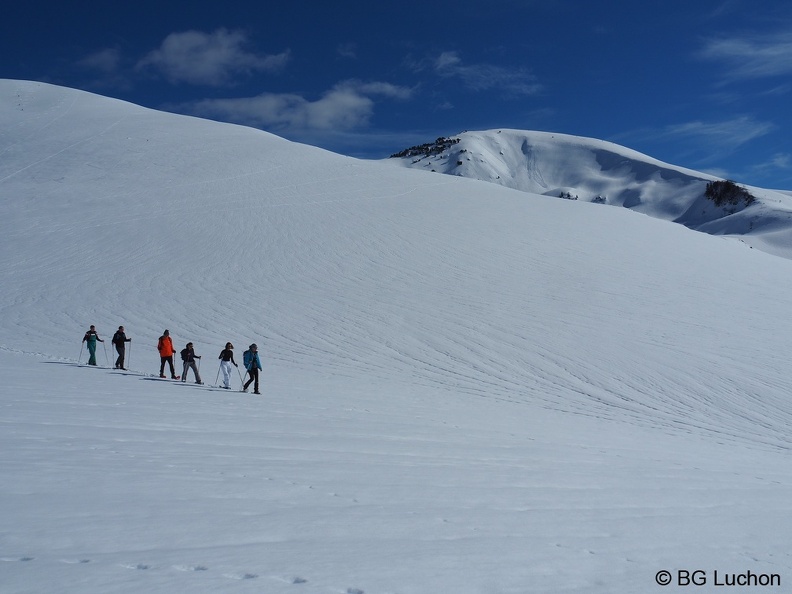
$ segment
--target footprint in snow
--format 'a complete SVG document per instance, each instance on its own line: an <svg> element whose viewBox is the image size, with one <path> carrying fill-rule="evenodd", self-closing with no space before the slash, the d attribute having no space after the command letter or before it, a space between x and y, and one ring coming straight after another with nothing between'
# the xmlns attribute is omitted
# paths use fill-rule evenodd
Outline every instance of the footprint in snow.
<svg viewBox="0 0 792 594"><path fill-rule="evenodd" d="M207 571L209 567L202 565L178 565L173 568L179 571L190 572L196 572Z"/></svg>
<svg viewBox="0 0 792 594"><path fill-rule="evenodd" d="M285 578L277 576L270 576L275 580L295 585L300 584L304 584L308 582L307 579L299 576L295 576L290 578Z"/></svg>
<svg viewBox="0 0 792 594"><path fill-rule="evenodd" d="M147 570L151 568L151 566L146 564L127 564L122 567L124 567L128 569L141 570Z"/></svg>
<svg viewBox="0 0 792 594"><path fill-rule="evenodd" d="M242 580L246 580L255 579L259 577L257 574L249 573L239 573L237 574L225 574L225 578L226 577L230 579Z"/></svg>

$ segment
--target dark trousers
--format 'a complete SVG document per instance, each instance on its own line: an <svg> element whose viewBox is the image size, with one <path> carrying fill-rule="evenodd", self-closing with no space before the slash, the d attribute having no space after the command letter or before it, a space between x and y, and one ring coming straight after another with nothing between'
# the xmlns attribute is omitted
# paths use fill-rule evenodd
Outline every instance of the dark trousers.
<svg viewBox="0 0 792 594"><path fill-rule="evenodd" d="M250 379L244 384L244 388L246 391L251 383L254 383L254 392L259 394L259 369L256 367L251 368L253 369L248 370L249 376L250 374Z"/></svg>
<svg viewBox="0 0 792 594"><path fill-rule="evenodd" d="M194 373L196 381L198 384L202 383L198 368L194 360L192 361L185 361L183 366L182 381L186 382L188 372L191 368Z"/></svg>
<svg viewBox="0 0 792 594"><path fill-rule="evenodd" d="M118 357L115 362L115 367L123 369L124 368L125 352L125 346L122 342L121 344L116 344L116 348L118 355Z"/></svg>
<svg viewBox="0 0 792 594"><path fill-rule="evenodd" d="M168 357L161 357L160 376L164 375L164 370L166 361L169 364L172 378L176 377L173 360L173 355Z"/></svg>

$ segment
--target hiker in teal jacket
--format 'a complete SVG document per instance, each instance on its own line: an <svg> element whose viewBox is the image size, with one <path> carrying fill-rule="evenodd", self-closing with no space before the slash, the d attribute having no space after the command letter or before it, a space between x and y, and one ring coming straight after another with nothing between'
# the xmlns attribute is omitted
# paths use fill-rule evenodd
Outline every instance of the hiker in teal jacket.
<svg viewBox="0 0 792 594"><path fill-rule="evenodd" d="M260 394L259 389L259 372L262 368L258 353L256 344L251 344L248 351L243 352L243 363L250 377L250 378L244 385L242 390L246 392L250 384L254 382L254 394Z"/></svg>
<svg viewBox="0 0 792 594"><path fill-rule="evenodd" d="M87 343L89 355L88 365L97 366L96 357L96 351L97 341L104 342L103 340L99 338L94 325L91 325L90 328L83 337L83 342Z"/></svg>

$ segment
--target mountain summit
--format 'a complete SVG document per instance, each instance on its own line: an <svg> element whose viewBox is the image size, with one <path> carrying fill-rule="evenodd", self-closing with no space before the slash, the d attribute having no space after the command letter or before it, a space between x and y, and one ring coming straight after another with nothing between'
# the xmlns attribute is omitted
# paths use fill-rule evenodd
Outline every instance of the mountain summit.
<svg viewBox="0 0 792 594"><path fill-rule="evenodd" d="M663 162L641 153L607 141L555 133L517 130L498 129L485 131L470 131L404 150L393 155L390 160L403 166L486 181L529 193L624 207L655 217L679 223L696 230L718 235L737 235L750 244L787 257L792 250L792 200L787 193L751 187L744 190L754 199L740 199L718 203L706 196L708 184L720 182L715 176Z"/></svg>

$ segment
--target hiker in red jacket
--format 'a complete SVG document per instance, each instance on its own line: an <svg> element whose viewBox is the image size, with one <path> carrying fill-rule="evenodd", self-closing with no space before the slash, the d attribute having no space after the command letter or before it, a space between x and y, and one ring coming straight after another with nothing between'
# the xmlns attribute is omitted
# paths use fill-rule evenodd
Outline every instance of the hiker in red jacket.
<svg viewBox="0 0 792 594"><path fill-rule="evenodd" d="M163 334L159 339L157 347L161 358L160 375L161 378L165 378L164 371L165 363L169 363L172 379L179 379L180 377L175 374L174 362L173 361L174 349L172 341L169 334L169 330L166 329Z"/></svg>

